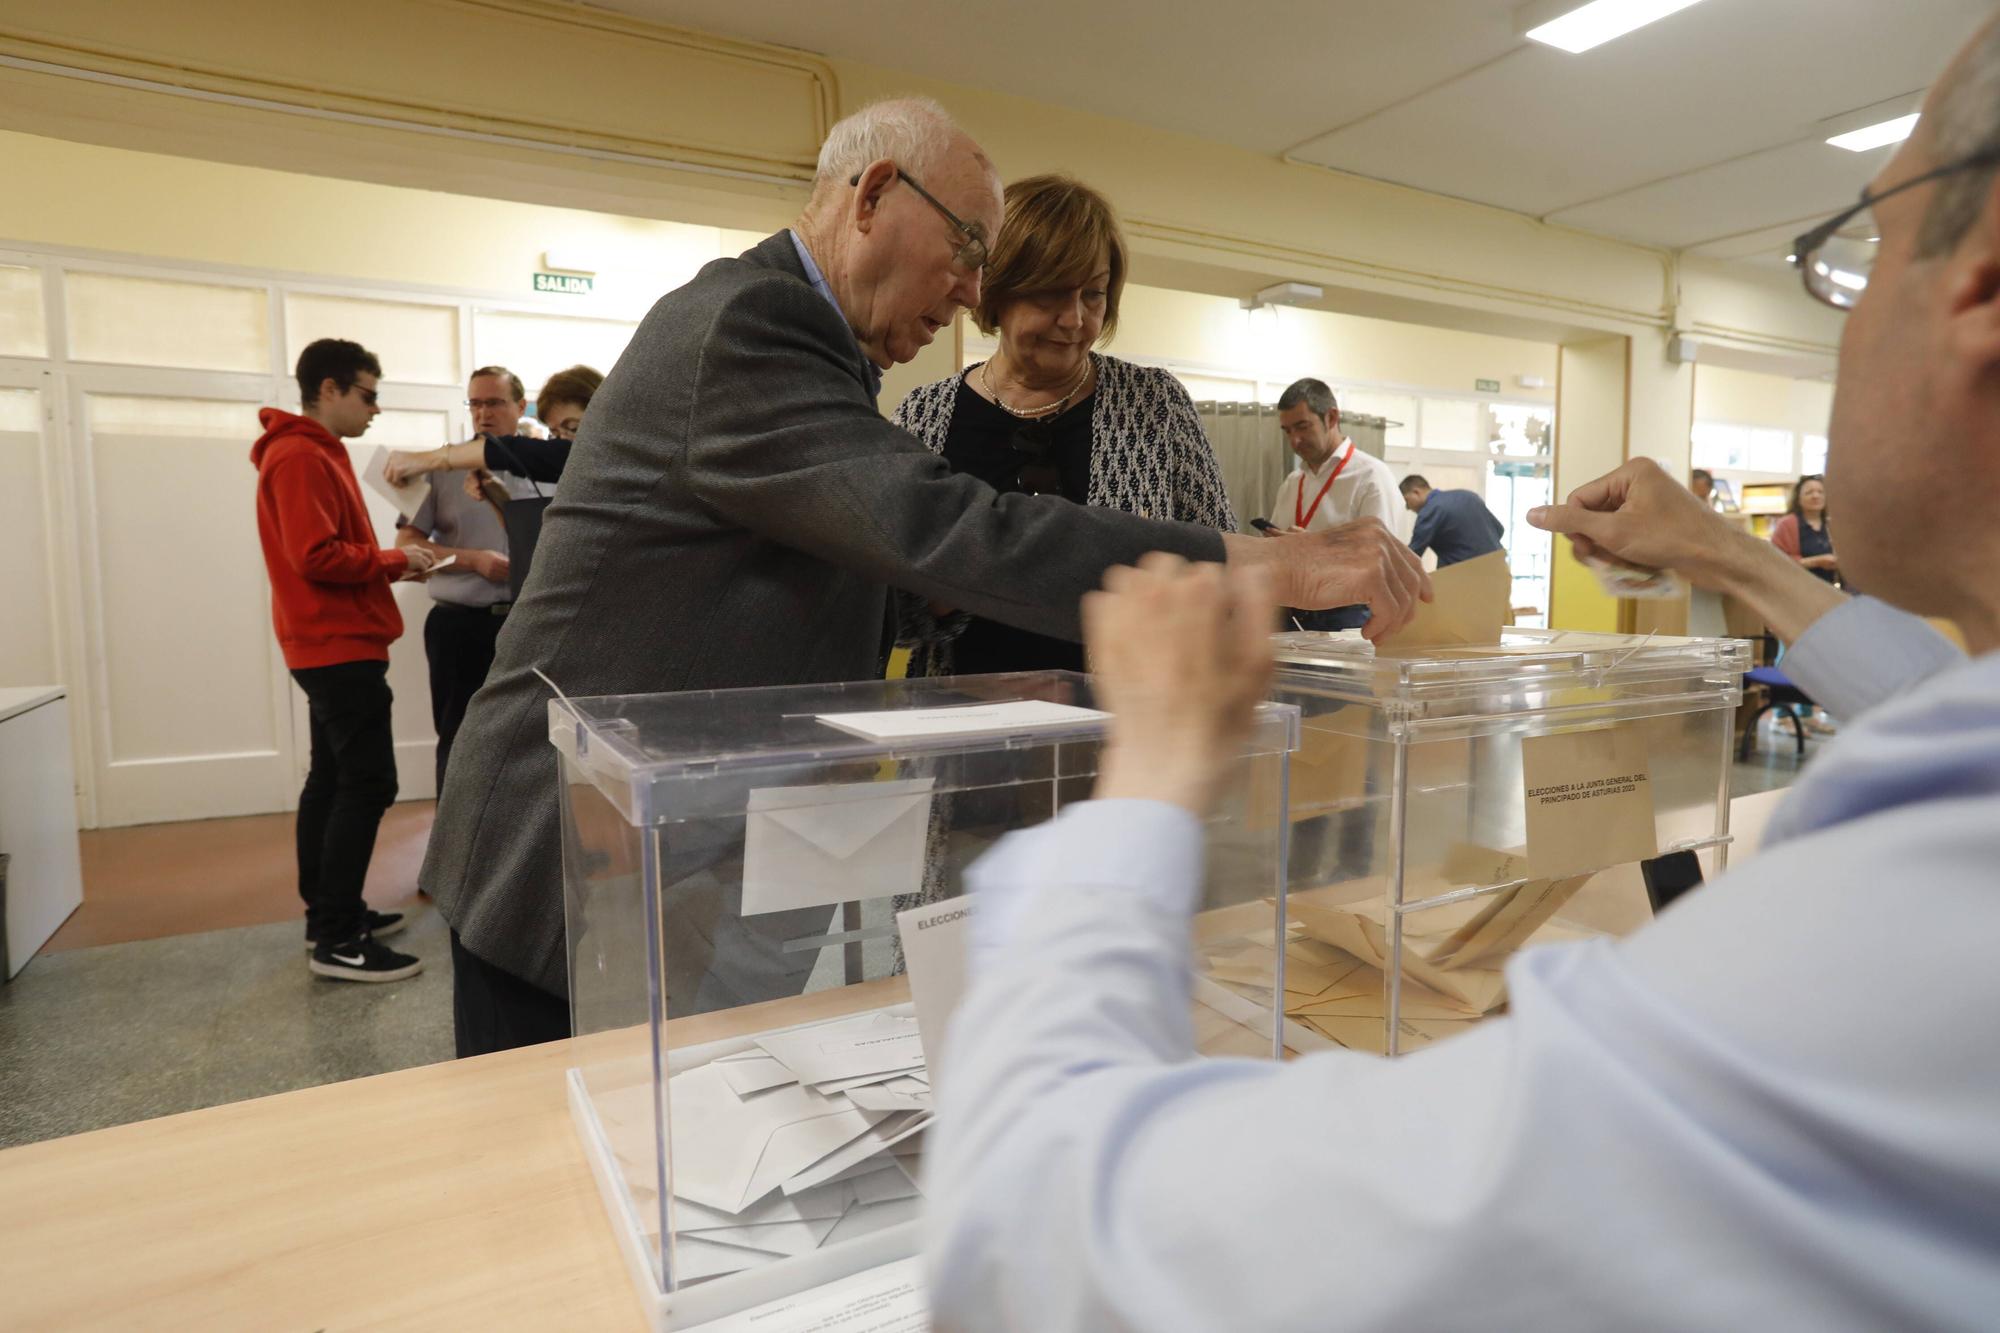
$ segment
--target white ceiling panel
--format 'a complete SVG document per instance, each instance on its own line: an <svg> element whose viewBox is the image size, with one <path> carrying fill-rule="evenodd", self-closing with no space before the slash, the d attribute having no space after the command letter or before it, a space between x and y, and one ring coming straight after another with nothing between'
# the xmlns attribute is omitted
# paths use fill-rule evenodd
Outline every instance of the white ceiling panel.
<svg viewBox="0 0 2000 1333"><path fill-rule="evenodd" d="M1544 217L1666 178L1801 140L1819 143L1822 120L1921 93L1964 34L1990 9L1982 0L1942 0L1893 6L1857 0L1708 0L1627 37L1577 57L1533 44L1446 87L1303 146L1295 155L1305 160ZM1852 154L1819 145L1858 185L1869 173ZM1912 11L1935 11L1927 22L1911 22ZM1873 24L1848 22L1866 12Z"/></svg>
<svg viewBox="0 0 2000 1333"><path fill-rule="evenodd" d="M1003 5L947 4L932 0L858 0L813 4L787 0L600 0L599 7L678 26L787 46L1137 122L1269 153L1449 79L1516 46L1513 0L1261 0L1235 7L1176 0L1019 0Z"/></svg>
<svg viewBox="0 0 2000 1333"><path fill-rule="evenodd" d="M1858 199L1857 177L1864 182L1887 162L1893 150L1885 148L1859 155L1831 148L1815 138L1747 156L1550 215L1550 220L1591 231L1675 249L1696 248L1777 229L1785 242Z"/></svg>
<svg viewBox="0 0 2000 1333"><path fill-rule="evenodd" d="M782 0L610 0L600 6L671 24L759 40L1137 122L1542 217L1627 239L1721 256L1764 256L1808 220L1850 201L1887 153L1853 155L1823 144L1828 134L1912 108L1956 47L1994 9L1988 0L1709 0L1577 56L1526 42L1515 33L1516 0L1267 0L1231 7L1181 0L1019 0L1005 7L937 4L936 0L857 0L815 6Z"/></svg>

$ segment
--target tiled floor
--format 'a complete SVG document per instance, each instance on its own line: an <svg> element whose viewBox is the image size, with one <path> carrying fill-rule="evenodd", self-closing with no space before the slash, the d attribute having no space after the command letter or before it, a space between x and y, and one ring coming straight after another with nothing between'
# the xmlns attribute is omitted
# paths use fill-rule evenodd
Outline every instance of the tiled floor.
<svg viewBox="0 0 2000 1333"><path fill-rule="evenodd" d="M396 806L384 823L366 892L376 908L410 912L413 924L394 944L425 959L425 973L403 984L357 985L319 980L306 971L287 815L90 832L84 836L86 903L14 983L0 987L0 1147L451 1058L449 938L443 921L412 891L433 814L429 802ZM1790 734L1765 731L1749 762L1735 765L1732 786L1738 795L1787 786L1801 771Z"/></svg>
<svg viewBox="0 0 2000 1333"><path fill-rule="evenodd" d="M0 987L0 1147L440 1060L452 1057L448 930L414 888L434 809L428 801L393 808L384 821L365 893L375 908L406 912L413 923L391 943L425 960L424 974L405 982L369 986L328 981L308 973L291 846L292 816L276 815L86 832L82 837L86 902L13 982Z"/></svg>

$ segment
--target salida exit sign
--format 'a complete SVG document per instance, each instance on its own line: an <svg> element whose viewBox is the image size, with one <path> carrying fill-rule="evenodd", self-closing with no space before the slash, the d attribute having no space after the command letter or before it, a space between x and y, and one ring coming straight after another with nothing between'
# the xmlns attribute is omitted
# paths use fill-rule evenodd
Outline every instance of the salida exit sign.
<svg viewBox="0 0 2000 1333"><path fill-rule="evenodd" d="M590 276L544 272L536 272L533 276L534 291L563 294L589 294L593 291L594 278Z"/></svg>

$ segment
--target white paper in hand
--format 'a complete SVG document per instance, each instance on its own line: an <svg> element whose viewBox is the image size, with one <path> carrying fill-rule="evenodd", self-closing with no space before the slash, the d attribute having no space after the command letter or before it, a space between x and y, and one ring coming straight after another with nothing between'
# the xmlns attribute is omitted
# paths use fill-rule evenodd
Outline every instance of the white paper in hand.
<svg viewBox="0 0 2000 1333"><path fill-rule="evenodd" d="M898 781L751 790L747 805L741 914L747 916L921 891L933 777Z"/></svg>
<svg viewBox="0 0 2000 1333"><path fill-rule="evenodd" d="M361 473L364 483L392 504L403 519L407 520L414 516L428 495L431 485L427 478L419 478L396 485L389 482L386 475L386 464L393 453L399 452L384 446L377 446L363 464Z"/></svg>

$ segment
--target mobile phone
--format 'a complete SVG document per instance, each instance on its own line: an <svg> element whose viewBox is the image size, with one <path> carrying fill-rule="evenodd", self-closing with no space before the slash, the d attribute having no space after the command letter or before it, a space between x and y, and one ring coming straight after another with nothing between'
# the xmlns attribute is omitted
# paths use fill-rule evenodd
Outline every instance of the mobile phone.
<svg viewBox="0 0 2000 1333"><path fill-rule="evenodd" d="M1696 852L1683 850L1641 861L1641 870L1649 900L1656 915L1679 897L1702 884L1703 875Z"/></svg>

